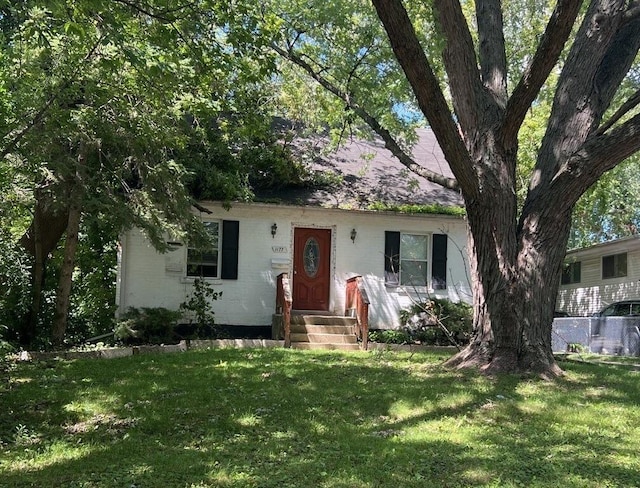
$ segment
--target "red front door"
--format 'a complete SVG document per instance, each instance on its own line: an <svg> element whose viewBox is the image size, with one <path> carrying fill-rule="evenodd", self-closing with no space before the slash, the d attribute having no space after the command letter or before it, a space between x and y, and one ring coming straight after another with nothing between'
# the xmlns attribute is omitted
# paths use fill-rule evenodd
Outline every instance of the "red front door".
<svg viewBox="0 0 640 488"><path fill-rule="evenodd" d="M330 279L330 265L331 229L297 228L294 231L294 266L293 289L293 308L297 310L329 310Z"/></svg>

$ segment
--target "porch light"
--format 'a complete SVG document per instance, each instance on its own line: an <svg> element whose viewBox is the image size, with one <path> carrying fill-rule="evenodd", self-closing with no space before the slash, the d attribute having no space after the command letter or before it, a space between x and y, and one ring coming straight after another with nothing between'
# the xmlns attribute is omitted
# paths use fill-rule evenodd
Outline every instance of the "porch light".
<svg viewBox="0 0 640 488"><path fill-rule="evenodd" d="M353 228L350 234L350 237L353 243L355 243L356 235L357 237L357 232L355 228Z"/></svg>
<svg viewBox="0 0 640 488"><path fill-rule="evenodd" d="M275 238L275 236L277 232L277 224L275 223L273 223L271 227L271 232L272 238Z"/></svg>

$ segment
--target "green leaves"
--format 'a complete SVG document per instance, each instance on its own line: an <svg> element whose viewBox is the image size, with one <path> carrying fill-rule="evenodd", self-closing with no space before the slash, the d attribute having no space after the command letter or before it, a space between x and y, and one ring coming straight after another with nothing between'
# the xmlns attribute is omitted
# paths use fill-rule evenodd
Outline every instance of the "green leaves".
<svg viewBox="0 0 640 488"><path fill-rule="evenodd" d="M86 222L104 221L114 241L121 230L134 226L142 228L161 251L165 247L165 233L184 238L199 225L191 212L192 197L188 190L198 182L198 196L224 199L247 198L250 194L243 156L254 144L265 148L275 142L268 138L270 110L264 96L271 84L270 76L274 68L273 56L266 47L274 33L260 23L261 7L251 2L160 0L133 2L119 0L27 0L0 5L0 61L0 188L7 197L0 206L0 223L3 231L19 222L20 228L10 230L15 239L28 227L37 195L45 195L49 205L61 210L69 206L68 184L77 172L80 146L88 148L81 180L84 195L82 212ZM80 291L90 298L93 293L89 285ZM77 299L76 304L96 301Z"/></svg>

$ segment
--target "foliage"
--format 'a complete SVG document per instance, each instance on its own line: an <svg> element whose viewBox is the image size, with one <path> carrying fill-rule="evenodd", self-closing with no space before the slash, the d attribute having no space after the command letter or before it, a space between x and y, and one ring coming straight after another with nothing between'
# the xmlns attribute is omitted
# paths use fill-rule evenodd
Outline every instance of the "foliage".
<svg viewBox="0 0 640 488"><path fill-rule="evenodd" d="M226 2L200 0L186 4L178 0L160 0L148 3L96 0L29 0L22 2L0 2L0 109L0 189L5 197L0 207L2 234L10 232L13 245L29 226L36 203L45 197L52 210L63 211L69 204L69 183L78 173L80 147L87 152L79 179L82 189L82 209L86 248L78 250L67 343L111 328L114 288L112 276L113 248L119 232L134 226L141 228L159 250L166 248L166 232L177 238L198 238L204 231L190 209L193 197L227 200L251 198L251 185L261 168L278 167L277 177L286 176L286 169L294 166L271 131L269 104L257 101L270 91L273 57L265 47L271 35L266 25L259 28L255 19L263 17L259 7L248 2L230 10ZM30 290L12 286L13 301L24 303L29 311ZM47 334L50 326L46 301L38 319L39 336ZM9 324L16 330L26 314L22 308L12 307L15 317ZM48 293L60 262L50 262ZM95 268L92 256L104 255L104 264ZM266 154L263 161L252 163L257 150ZM46 232L51 228L46 220L37 224Z"/></svg>
<svg viewBox="0 0 640 488"><path fill-rule="evenodd" d="M297 487L322 486L395 488L476 487L587 488L635 486L640 468L640 390L632 367L566 362L564 377L553 383L501 375L489 378L466 372L444 370L441 365L446 355L420 352L375 354L312 351L228 349L120 358L19 363L11 389L3 395L3 414L0 418L0 478L5 486L24 488L31 486L159 487Z"/></svg>
<svg viewBox="0 0 640 488"><path fill-rule="evenodd" d="M390 344L403 344L412 342L413 340L407 331L403 330L391 329L379 329L375 330L369 330L369 341Z"/></svg>
<svg viewBox="0 0 640 488"><path fill-rule="evenodd" d="M10 379L9 376L14 364L10 354L14 352L14 348L5 338L8 327L0 324L0 395L7 388Z"/></svg>
<svg viewBox="0 0 640 488"><path fill-rule="evenodd" d="M88 215L81 226L73 280L71 303L65 344L79 344L88 338L106 333L114 330L116 305L115 300L115 289L117 265L117 251L116 230L108 215ZM63 254L58 250L52 258L50 265L51 274L55 277ZM53 293L57 280L48 281L49 293Z"/></svg>
<svg viewBox="0 0 640 488"><path fill-rule="evenodd" d="M440 322L451 335L457 344L467 344L471 336L473 316L473 310L470 305L462 301L456 302L446 299L431 298L427 301L416 303L400 312L401 321L403 328L412 339L426 344L439 345L451 345L451 341L439 325Z"/></svg>
<svg viewBox="0 0 640 488"><path fill-rule="evenodd" d="M140 308L130 307L122 316L116 325L114 333L115 338L124 342L137 344L144 343L158 344L172 342L174 339L174 327L181 316L180 311L171 310L161 307L144 307Z"/></svg>
<svg viewBox="0 0 640 488"><path fill-rule="evenodd" d="M463 216L467 214L463 207L450 206L446 206L438 204L432 204L418 205L414 204L396 205L389 205L382 202L377 202L370 205L369 209L377 211L390 211L411 214L433 214L446 215Z"/></svg>
<svg viewBox="0 0 640 488"><path fill-rule="evenodd" d="M1 226L0 231L0 246L2 253L0 260L0 281L3 285L0 291L0 328L5 328L4 336L15 340L16 331L14 326L29 309L29 292L30 286L28 268L30 260L24 251L16 244L14 236L8 231L7 227Z"/></svg>
<svg viewBox="0 0 640 488"><path fill-rule="evenodd" d="M196 278L193 283L193 288L187 300L180 304L180 310L188 314L191 323L195 320L199 330L210 329L215 325L214 311L212 302L222 296L222 292L216 292L208 281L203 278Z"/></svg>
<svg viewBox="0 0 640 488"><path fill-rule="evenodd" d="M640 230L640 181L638 168L640 159L637 155L603 176L595 185L586 192L576 206L573 215L573 224L568 248L575 248L586 247L593 244L610 240L638 234Z"/></svg>

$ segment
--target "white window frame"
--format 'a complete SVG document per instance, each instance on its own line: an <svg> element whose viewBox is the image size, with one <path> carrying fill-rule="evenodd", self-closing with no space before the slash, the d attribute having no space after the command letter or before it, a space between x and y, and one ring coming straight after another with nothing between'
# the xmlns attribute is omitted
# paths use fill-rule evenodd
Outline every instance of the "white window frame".
<svg viewBox="0 0 640 488"><path fill-rule="evenodd" d="M399 250L400 254L399 259L399 282L400 286L406 286L418 288L431 288L431 259L432 235L431 233L409 232L400 232L400 245ZM404 257L403 252L403 236L411 236L426 237L425 259L413 259ZM409 281L405 281L403 270L403 262L423 262L426 267L424 272L425 278L425 283L413 283Z"/></svg>
<svg viewBox="0 0 640 488"><path fill-rule="evenodd" d="M219 280L221 275L222 241L222 220L212 220L203 222L208 231L216 240L217 247L207 250L198 249L187 246L186 264L186 278L189 279L201 278L215 280ZM202 268L192 271L189 269L193 266L204 267L210 268L215 267L215 276L204 273ZM203 253L216 252L216 261L203 259ZM217 233L215 234L208 228L213 224L217 224ZM201 259L195 259L199 254Z"/></svg>

